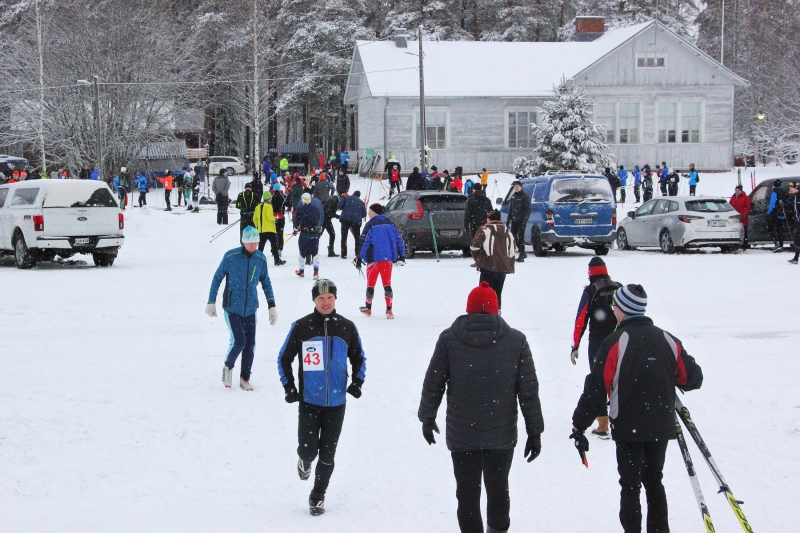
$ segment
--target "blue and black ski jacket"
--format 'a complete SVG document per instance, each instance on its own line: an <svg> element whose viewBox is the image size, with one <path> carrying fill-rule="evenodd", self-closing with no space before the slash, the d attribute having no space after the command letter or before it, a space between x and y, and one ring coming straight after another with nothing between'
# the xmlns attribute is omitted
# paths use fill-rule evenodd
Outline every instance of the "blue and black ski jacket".
<svg viewBox="0 0 800 533"><path fill-rule="evenodd" d="M333 407L342 405L346 402L347 376L347 359L351 363L353 375L352 381L360 386L364 383L366 368L366 360L357 329L353 322L337 314L335 310L328 316L316 311L294 322L278 356L278 370L283 387L296 384L292 367L295 356L300 357L297 389L304 402L320 406Z"/></svg>
<svg viewBox="0 0 800 533"><path fill-rule="evenodd" d="M226 252L213 278L207 303L215 303L220 286L224 278L226 284L223 294L223 308L226 312L242 316L249 316L255 313L259 306L257 285L261 284L269 307L275 307L275 300L268 272L266 256L259 250L247 255L242 246Z"/></svg>

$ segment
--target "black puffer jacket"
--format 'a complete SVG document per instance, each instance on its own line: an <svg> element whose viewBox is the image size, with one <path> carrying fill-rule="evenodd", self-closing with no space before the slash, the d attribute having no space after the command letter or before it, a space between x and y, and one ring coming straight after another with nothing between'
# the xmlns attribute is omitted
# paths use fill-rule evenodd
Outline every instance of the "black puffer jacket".
<svg viewBox="0 0 800 533"><path fill-rule="evenodd" d="M418 416L421 422L435 421L439 406L447 389L446 440L448 449L455 452L488 449L511 449L517 444L517 400L522 411L528 434L537 434L545 430L538 393L538 382L530 348L524 334L512 328L498 315L480 314L469 314L458 317L454 323L440 335L424 381Z"/></svg>
<svg viewBox="0 0 800 533"><path fill-rule="evenodd" d="M425 181L420 172L415 168L408 177L406 185L406 190L425 190Z"/></svg>
<svg viewBox="0 0 800 533"><path fill-rule="evenodd" d="M524 191L520 190L519 192L515 192L507 202L510 204L508 216L508 222L522 223L522 224L526 223L530 215L531 207L531 199Z"/></svg>
<svg viewBox="0 0 800 533"><path fill-rule="evenodd" d="M488 213L493 210L493 205L482 190L474 193L467 199L464 218L464 227L469 230L470 234L474 236L476 229L487 223Z"/></svg>

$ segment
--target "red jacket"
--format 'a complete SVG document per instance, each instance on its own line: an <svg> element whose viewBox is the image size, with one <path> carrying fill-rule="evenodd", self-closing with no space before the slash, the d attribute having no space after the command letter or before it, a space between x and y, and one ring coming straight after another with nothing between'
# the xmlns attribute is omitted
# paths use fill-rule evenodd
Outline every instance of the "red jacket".
<svg viewBox="0 0 800 533"><path fill-rule="evenodd" d="M748 195L743 193L739 196L733 195L729 202L731 205L741 216L743 226L747 227L749 223L748 216L751 209L751 201Z"/></svg>

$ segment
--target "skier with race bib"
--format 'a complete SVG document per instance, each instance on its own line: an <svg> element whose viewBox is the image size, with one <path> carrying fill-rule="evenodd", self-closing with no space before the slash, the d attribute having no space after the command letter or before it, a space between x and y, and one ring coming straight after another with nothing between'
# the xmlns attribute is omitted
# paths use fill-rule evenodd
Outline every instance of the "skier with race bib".
<svg viewBox="0 0 800 533"><path fill-rule="evenodd" d="M401 167L398 161L395 157L391 157L387 162L385 169L390 183L389 199L393 196L395 187L397 189L397 193L401 192L402 184L400 176Z"/></svg>
<svg viewBox="0 0 800 533"><path fill-rule="evenodd" d="M314 484L309 497L309 512L315 516L325 512L324 499L334 467L334 458L344 419L346 404L345 392L357 399L361 397L366 369L366 359L355 323L338 314L335 309L337 287L331 280L319 279L313 286L312 293L315 309L312 313L294 322L278 356L278 369L287 404L299 402L298 445L297 473L302 481L310 478L312 463L317 459ZM292 367L295 357L300 359L296 385ZM349 359L352 369L352 382L347 386L347 363Z"/></svg>

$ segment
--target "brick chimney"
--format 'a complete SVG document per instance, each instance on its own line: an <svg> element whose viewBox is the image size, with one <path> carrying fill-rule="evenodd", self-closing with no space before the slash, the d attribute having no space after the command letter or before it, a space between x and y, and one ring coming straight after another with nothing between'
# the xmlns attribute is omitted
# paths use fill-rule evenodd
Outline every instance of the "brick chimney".
<svg viewBox="0 0 800 533"><path fill-rule="evenodd" d="M574 40L577 42L588 42L593 41L602 36L605 31L605 18L600 16L579 16L575 18L575 35Z"/></svg>

